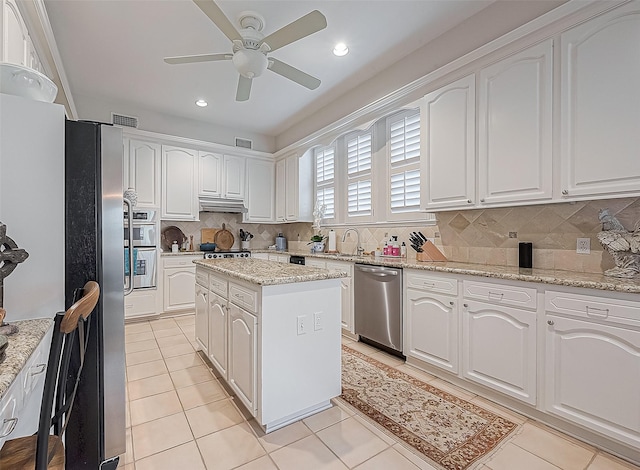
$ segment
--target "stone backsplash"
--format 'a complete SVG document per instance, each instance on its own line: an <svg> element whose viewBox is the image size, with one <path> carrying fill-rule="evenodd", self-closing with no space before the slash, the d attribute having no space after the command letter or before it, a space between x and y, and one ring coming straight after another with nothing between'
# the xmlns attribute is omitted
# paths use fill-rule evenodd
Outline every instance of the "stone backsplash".
<svg viewBox="0 0 640 470"><path fill-rule="evenodd" d="M602 208L608 208L627 229L631 229L640 217L640 198L619 198L602 200L502 208L479 209L440 212L436 214L437 224L430 226L419 225L395 226L370 226L358 228L363 248L368 252L384 245L384 240L395 234L400 242L404 241L407 245L408 256L415 258L415 253L409 245L409 234L419 230L427 237L435 238L435 243L450 261L497 265L518 266L518 241L533 242L533 267L543 269L557 269L599 273L614 266L613 261L598 242L596 236L602 228L597 215ZM200 228L220 228L223 222L236 238L234 248L239 248L238 232L240 228L252 233L251 249L263 249L274 244L278 232L283 232L287 239L290 249L304 251L311 249L307 243L314 231L309 223L297 223L281 225L259 224L243 224L241 214L201 213L201 222L162 222L162 230L170 225L178 226L187 236L194 235L195 249L200 242ZM356 246L356 236L352 231L343 244L341 240L346 228L335 228L338 252L354 253ZM576 254L576 238L589 238L591 242L591 254ZM509 238L509 232L515 232L516 238ZM322 232L325 236L330 228L323 228Z"/></svg>

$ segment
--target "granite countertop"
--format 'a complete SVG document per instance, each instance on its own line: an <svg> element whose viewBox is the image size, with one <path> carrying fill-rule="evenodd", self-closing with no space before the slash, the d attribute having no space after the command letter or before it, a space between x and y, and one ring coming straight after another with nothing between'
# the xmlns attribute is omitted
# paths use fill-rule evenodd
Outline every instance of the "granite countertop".
<svg viewBox="0 0 640 470"><path fill-rule="evenodd" d="M347 272L334 271L286 263L277 263L265 260L249 258L240 258L238 259L205 259L193 261L197 266L201 266L237 279L263 286L278 285L347 277Z"/></svg>
<svg viewBox="0 0 640 470"><path fill-rule="evenodd" d="M204 252L202 251L182 251L177 253L173 253L169 251L167 252L161 252L161 256L163 257L168 256L166 257L175 256L203 256Z"/></svg>
<svg viewBox="0 0 640 470"><path fill-rule="evenodd" d="M278 253L298 256L311 257L373 265L424 270L511 280L534 282L555 285L568 286L629 293L640 293L640 279L629 279L609 277L602 274L557 270L527 269L509 266L484 265L478 264L454 262L421 262L414 259L382 257L376 258L369 256L351 256L322 253L312 253L301 251L278 252ZM252 250L252 252L259 252L276 253L272 250Z"/></svg>
<svg viewBox="0 0 640 470"><path fill-rule="evenodd" d="M0 365L0 399L2 398L19 373L24 367L27 361L49 329L53 324L53 319L36 319L11 322L19 328L18 333L8 336L9 340L6 352L6 359Z"/></svg>

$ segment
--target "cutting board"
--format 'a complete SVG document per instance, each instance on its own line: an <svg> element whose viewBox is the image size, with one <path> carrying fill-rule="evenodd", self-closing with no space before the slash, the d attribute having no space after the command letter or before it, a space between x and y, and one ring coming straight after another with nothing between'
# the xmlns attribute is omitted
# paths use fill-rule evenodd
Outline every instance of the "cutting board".
<svg viewBox="0 0 640 470"><path fill-rule="evenodd" d="M201 243L214 243L215 241L215 236L219 229L213 228L203 228L205 229L201 229Z"/></svg>

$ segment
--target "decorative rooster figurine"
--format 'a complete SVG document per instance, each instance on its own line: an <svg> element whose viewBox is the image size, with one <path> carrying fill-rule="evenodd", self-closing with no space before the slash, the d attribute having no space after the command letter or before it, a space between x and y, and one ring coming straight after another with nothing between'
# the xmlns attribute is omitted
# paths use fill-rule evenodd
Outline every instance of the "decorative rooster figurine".
<svg viewBox="0 0 640 470"><path fill-rule="evenodd" d="M609 252L615 261L616 267L607 270L604 274L613 277L632 278L640 275L640 219L635 223L633 232L628 231L607 209L602 209L599 213L599 219L602 223L602 231L597 234L597 237L602 246Z"/></svg>

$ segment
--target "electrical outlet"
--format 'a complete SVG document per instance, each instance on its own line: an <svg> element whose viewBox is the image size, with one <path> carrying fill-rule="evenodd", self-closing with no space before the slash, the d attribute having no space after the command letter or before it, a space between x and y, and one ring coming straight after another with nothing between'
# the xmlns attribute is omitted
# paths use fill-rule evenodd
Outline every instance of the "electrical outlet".
<svg viewBox="0 0 640 470"><path fill-rule="evenodd" d="M576 253L581 254L590 254L590 238L577 238L577 240Z"/></svg>
<svg viewBox="0 0 640 470"><path fill-rule="evenodd" d="M509 231L508 233L508 237L511 238L517 238L517 232L513 231Z"/></svg>
<svg viewBox="0 0 640 470"><path fill-rule="evenodd" d="M315 312L313 315L314 325L314 329L315 331L324 329L323 328L322 321L322 313L320 312Z"/></svg>
<svg viewBox="0 0 640 470"><path fill-rule="evenodd" d="M306 329L306 315L299 315L301 316L297 316L297 334L300 335L306 334L307 330Z"/></svg>

